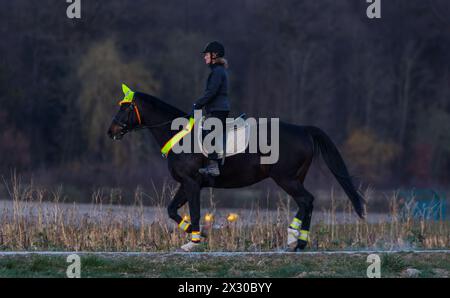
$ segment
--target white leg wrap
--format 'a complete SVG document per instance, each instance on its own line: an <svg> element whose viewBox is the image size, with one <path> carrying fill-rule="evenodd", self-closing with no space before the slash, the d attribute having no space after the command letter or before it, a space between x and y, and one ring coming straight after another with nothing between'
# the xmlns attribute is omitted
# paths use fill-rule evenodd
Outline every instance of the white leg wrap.
<svg viewBox="0 0 450 298"><path fill-rule="evenodd" d="M290 246L295 244L296 246L298 238L300 233L299 231L291 228L288 228L288 234L287 245Z"/></svg>

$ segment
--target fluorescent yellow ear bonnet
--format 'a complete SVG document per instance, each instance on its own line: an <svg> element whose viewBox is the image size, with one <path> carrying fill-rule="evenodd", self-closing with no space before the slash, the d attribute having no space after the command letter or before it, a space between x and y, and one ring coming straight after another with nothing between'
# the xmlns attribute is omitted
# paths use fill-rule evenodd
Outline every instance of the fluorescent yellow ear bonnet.
<svg viewBox="0 0 450 298"><path fill-rule="evenodd" d="M124 84L122 84L122 89L124 94L124 98L119 102L119 105L126 104L131 104L133 101L135 92L132 91L129 87ZM138 105L133 104L132 107L134 110L136 114L136 116L138 120L139 125L143 124L142 123L142 122L139 110L137 106Z"/></svg>
<svg viewBox="0 0 450 298"><path fill-rule="evenodd" d="M119 102L119 106L120 105L127 103L131 103L133 100L135 92L132 91L129 87L124 84L122 84L122 89L124 94L124 98Z"/></svg>

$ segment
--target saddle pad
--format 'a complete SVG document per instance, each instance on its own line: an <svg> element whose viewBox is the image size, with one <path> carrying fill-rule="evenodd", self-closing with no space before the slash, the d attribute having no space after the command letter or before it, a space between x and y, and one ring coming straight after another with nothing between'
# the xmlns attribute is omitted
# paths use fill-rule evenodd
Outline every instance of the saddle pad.
<svg viewBox="0 0 450 298"><path fill-rule="evenodd" d="M231 122L226 123L227 128L226 147L226 153L225 157L232 156L244 152L248 146L250 135L250 124L239 118ZM203 140L202 136L198 133L197 141L200 148L204 156L208 157L208 153L204 147L203 149ZM223 150L218 152L218 158L223 158ZM203 121L201 121L199 126L203 131ZM222 134L217 135L217 139L222 139Z"/></svg>

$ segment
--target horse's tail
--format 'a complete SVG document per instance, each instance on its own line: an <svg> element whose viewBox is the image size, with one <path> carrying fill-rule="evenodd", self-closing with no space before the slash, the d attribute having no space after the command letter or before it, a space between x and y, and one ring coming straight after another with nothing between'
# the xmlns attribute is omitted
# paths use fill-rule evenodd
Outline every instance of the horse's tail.
<svg viewBox="0 0 450 298"><path fill-rule="evenodd" d="M351 177L348 172L347 168L337 148L327 134L317 127L307 126L306 128L313 140L314 150L314 156L321 154L326 164L346 193L353 205L356 212L361 218L365 218L365 201L353 184Z"/></svg>

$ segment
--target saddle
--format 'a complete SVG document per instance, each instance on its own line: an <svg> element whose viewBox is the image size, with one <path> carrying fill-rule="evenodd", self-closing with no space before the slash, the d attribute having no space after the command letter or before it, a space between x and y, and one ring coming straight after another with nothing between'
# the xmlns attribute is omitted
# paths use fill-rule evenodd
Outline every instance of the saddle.
<svg viewBox="0 0 450 298"><path fill-rule="evenodd" d="M223 150L217 152L219 159L223 159L226 157L235 155L244 152L248 146L250 135L250 131L251 127L245 120L247 117L245 112L235 119L229 120L226 121L226 145L225 156ZM208 157L208 151L203 146L203 140L201 135L199 134L197 139L199 147L204 156ZM203 123L207 119L203 116L199 123L200 128L198 128L203 130ZM218 139L222 139L222 133L217 136Z"/></svg>

